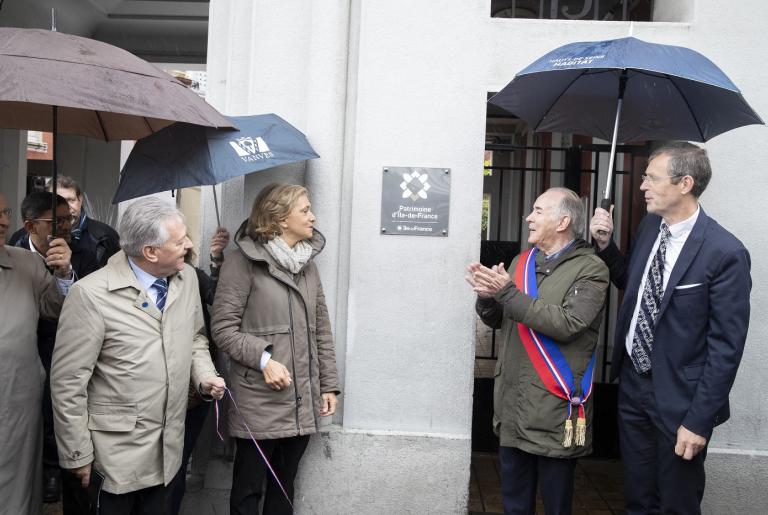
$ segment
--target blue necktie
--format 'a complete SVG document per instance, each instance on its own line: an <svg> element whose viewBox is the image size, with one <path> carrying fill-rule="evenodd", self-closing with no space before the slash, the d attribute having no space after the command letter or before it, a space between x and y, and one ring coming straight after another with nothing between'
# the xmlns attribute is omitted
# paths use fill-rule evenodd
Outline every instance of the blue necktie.
<svg viewBox="0 0 768 515"><path fill-rule="evenodd" d="M660 244L649 268L646 282L642 294L641 302L631 348L631 360L636 370L640 373L647 373L651 368L651 355L654 339L654 328L655 322L664 292L663 285L664 262L667 244L671 235L667 225L662 222Z"/></svg>
<svg viewBox="0 0 768 515"><path fill-rule="evenodd" d="M168 289L168 284L166 279L157 279L152 285L157 292L157 296L155 302L158 309L162 312L165 306Z"/></svg>

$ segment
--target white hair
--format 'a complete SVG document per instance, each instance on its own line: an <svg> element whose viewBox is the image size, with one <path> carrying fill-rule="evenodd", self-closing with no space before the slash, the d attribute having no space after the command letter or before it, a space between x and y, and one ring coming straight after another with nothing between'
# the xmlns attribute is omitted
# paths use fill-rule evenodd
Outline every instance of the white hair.
<svg viewBox="0 0 768 515"><path fill-rule="evenodd" d="M156 197L150 197L137 200L128 207L121 218L119 224L120 245L123 251L130 257L140 257L145 246L160 246L167 242L169 235L165 224L170 220L177 219L185 223L185 217L181 211Z"/></svg>
<svg viewBox="0 0 768 515"><path fill-rule="evenodd" d="M579 197L574 191L563 187L553 187L547 191L555 191L563 194L562 197L555 210L555 215L558 219L564 216L568 216L570 220L569 228L576 239L583 234L586 221L586 215L584 206Z"/></svg>

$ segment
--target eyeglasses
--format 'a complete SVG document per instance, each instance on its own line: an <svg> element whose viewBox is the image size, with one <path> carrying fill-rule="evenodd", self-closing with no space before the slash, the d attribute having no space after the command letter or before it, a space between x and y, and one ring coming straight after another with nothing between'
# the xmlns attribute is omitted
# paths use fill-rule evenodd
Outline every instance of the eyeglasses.
<svg viewBox="0 0 768 515"><path fill-rule="evenodd" d="M8 207L6 208L0 209L0 216L4 215L10 218L12 215L12 208Z"/></svg>
<svg viewBox="0 0 768 515"><path fill-rule="evenodd" d="M56 217L56 223L59 225L73 224L76 222L76 218L72 216L64 216L60 217ZM51 218L40 218L36 219L29 220L35 222L43 222L52 223L53 219Z"/></svg>
<svg viewBox="0 0 768 515"><path fill-rule="evenodd" d="M665 179L669 179L683 177L685 176L685 174L667 175L658 176L654 176L642 174L640 177L642 182L647 182L650 184L656 184Z"/></svg>

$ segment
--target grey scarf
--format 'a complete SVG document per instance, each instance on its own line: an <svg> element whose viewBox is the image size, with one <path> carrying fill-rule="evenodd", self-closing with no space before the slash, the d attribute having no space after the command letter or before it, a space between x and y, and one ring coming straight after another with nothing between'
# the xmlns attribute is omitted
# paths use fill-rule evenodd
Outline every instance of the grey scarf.
<svg viewBox="0 0 768 515"><path fill-rule="evenodd" d="M310 259L313 250L311 245L305 240L300 241L292 248L281 238L277 236L264 245L267 250L278 263L285 269L293 274L297 274L306 264Z"/></svg>

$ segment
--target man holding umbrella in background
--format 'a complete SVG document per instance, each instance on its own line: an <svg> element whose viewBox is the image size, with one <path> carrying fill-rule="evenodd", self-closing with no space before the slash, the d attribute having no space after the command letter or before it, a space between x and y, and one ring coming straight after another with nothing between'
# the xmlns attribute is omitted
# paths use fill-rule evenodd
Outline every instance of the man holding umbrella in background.
<svg viewBox="0 0 768 515"><path fill-rule="evenodd" d="M109 258L119 250L119 237L116 231L107 224L88 216L83 208L84 196L82 189L75 180L67 176L59 176L56 185L56 193L67 201L70 213L74 219L72 231L72 238L78 242L80 246L91 251L95 254L99 267L105 266Z"/></svg>
<svg viewBox="0 0 768 515"><path fill-rule="evenodd" d="M705 213L697 201L711 178L711 168L705 150L686 142L661 148L652 154L641 185L649 213L640 224L630 256L623 256L611 239L613 228L611 213L598 207L589 227L600 256L608 264L613 284L626 291L616 323L611 379L621 378L619 388L619 426L627 508L629 514L666 513L699 513L705 482L704 459L713 428L729 419L728 397L743 352L749 320L751 279L749 254L740 241Z"/></svg>
<svg viewBox="0 0 768 515"><path fill-rule="evenodd" d="M56 181L56 194L66 200L72 220L70 235L79 247L87 250L94 254L99 269L105 266L109 258L119 250L119 236L113 228L106 224L88 216L83 208L84 200L84 194L78 183L69 176L59 176ZM18 241L24 238L28 234L25 226L12 235L9 242L12 245L16 245ZM49 185L48 191L53 190Z"/></svg>

